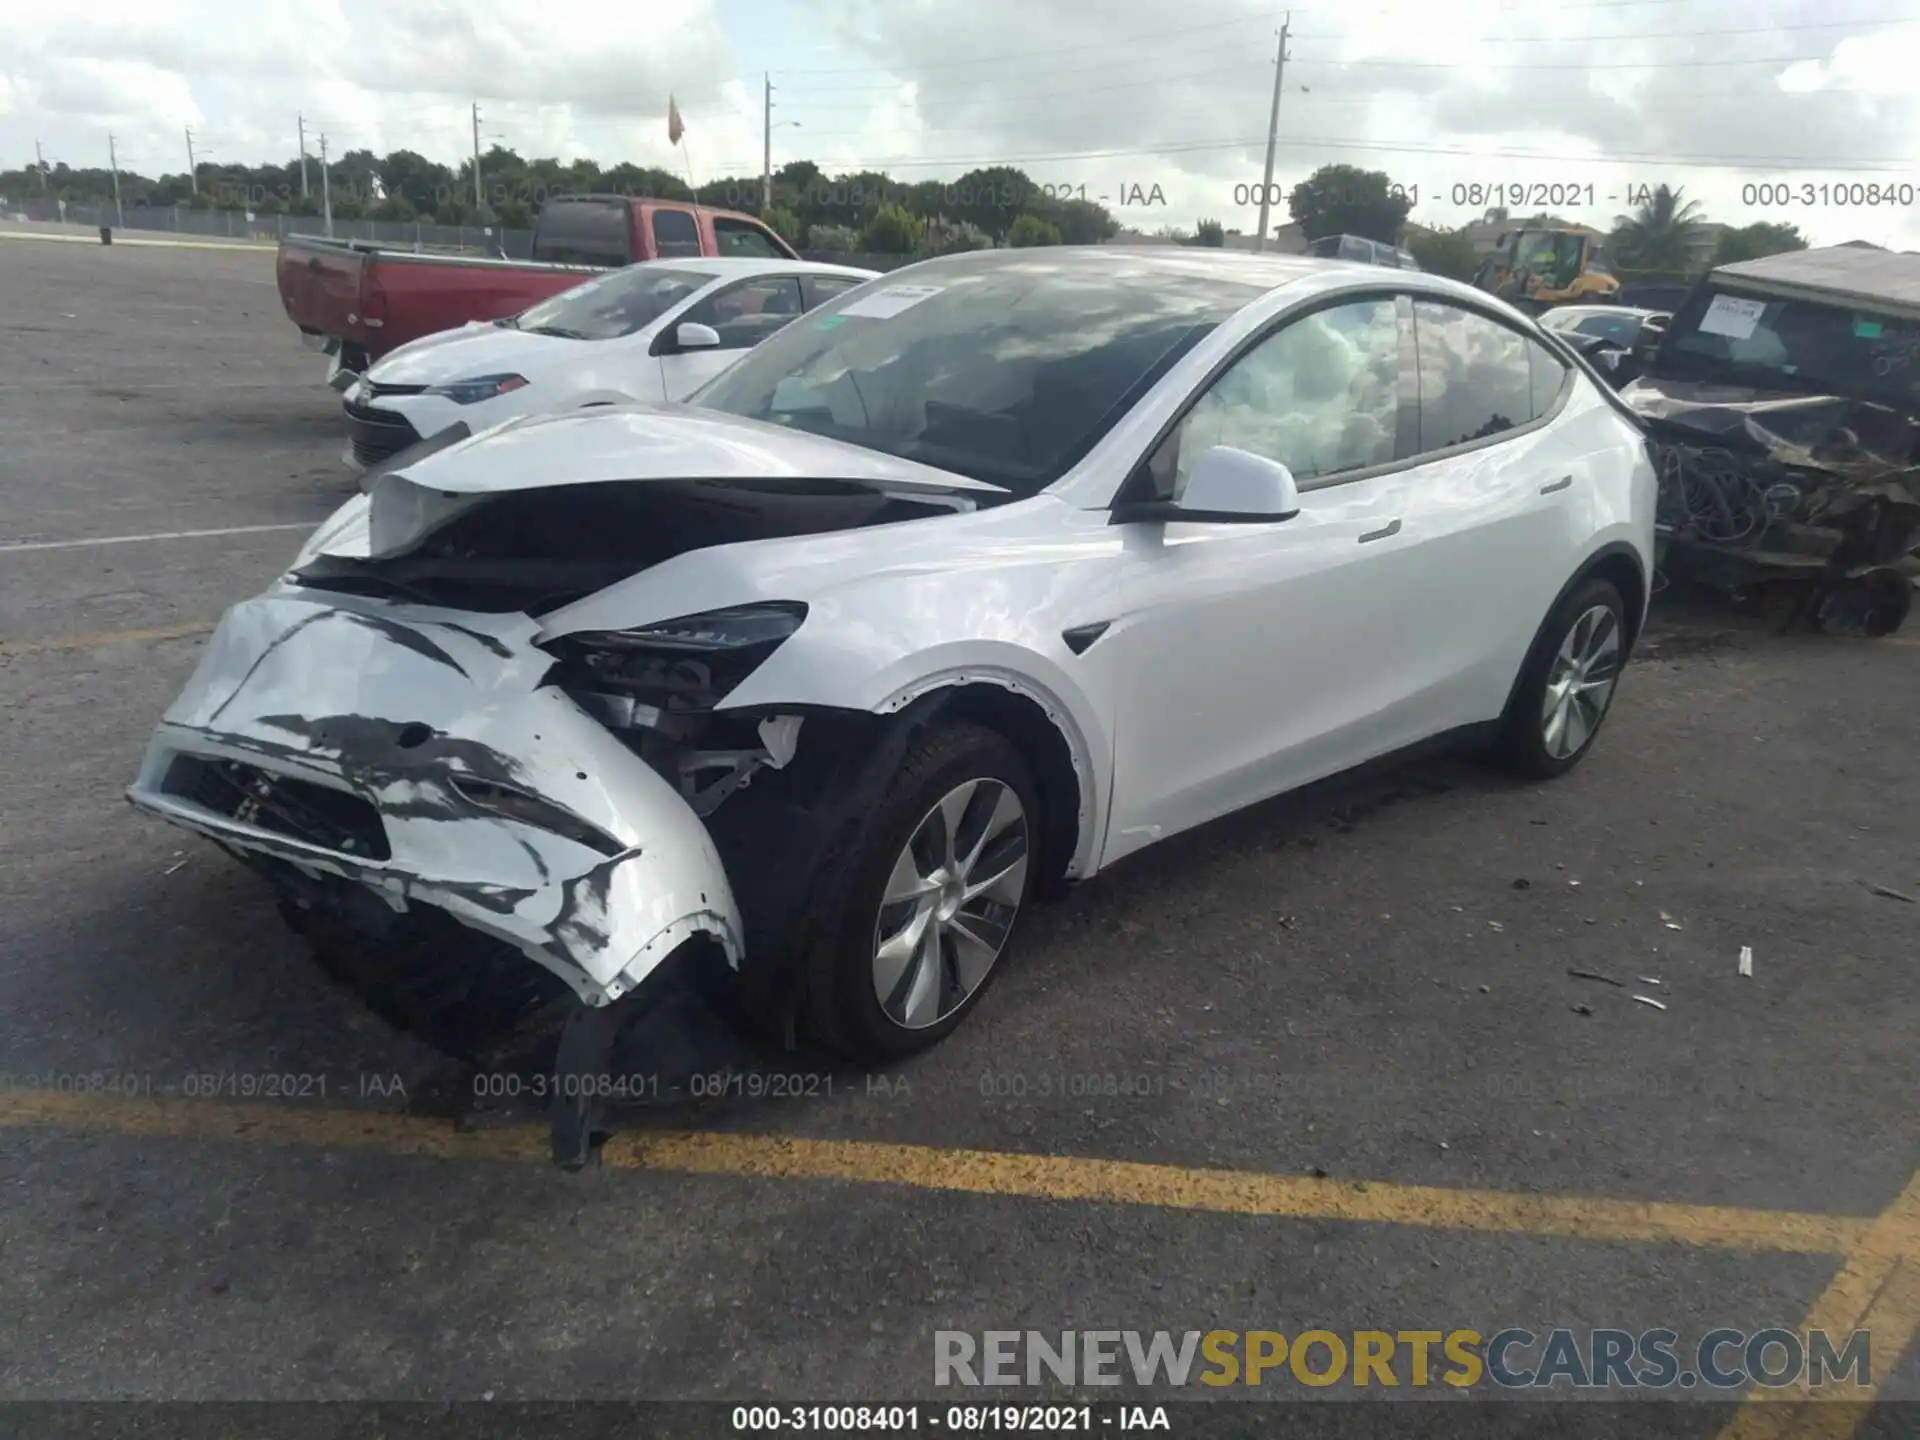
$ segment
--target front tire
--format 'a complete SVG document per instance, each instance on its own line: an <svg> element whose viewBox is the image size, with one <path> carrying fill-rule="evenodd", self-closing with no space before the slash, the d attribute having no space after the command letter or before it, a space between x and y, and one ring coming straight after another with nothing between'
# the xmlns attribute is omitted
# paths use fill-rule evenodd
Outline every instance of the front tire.
<svg viewBox="0 0 1920 1440"><path fill-rule="evenodd" d="M999 971L1033 884L1034 857L1042 827L1037 792L1027 764L1006 737L975 723L937 725L915 741L871 817L844 852L823 865L824 885L812 908L820 920L802 943L803 1015L816 1038L857 1062L884 1061L928 1049L956 1029L981 999Z"/></svg>
<svg viewBox="0 0 1920 1440"><path fill-rule="evenodd" d="M1505 716L1496 749L1500 759L1517 773L1536 779L1552 778L1570 771L1593 746L1615 695L1627 652L1626 606L1615 584L1595 577L1577 586L1560 601L1540 631Z"/></svg>

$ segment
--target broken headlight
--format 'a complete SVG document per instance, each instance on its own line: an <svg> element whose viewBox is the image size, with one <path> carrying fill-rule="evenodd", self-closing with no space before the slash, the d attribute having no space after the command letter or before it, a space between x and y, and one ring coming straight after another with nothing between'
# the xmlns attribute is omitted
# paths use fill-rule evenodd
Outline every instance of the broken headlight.
<svg viewBox="0 0 1920 1440"><path fill-rule="evenodd" d="M598 718L617 728L658 724L663 717L708 712L771 655L803 623L808 607L797 602L770 602L701 613L626 630L573 633L547 642L542 646L560 662L550 678Z"/></svg>

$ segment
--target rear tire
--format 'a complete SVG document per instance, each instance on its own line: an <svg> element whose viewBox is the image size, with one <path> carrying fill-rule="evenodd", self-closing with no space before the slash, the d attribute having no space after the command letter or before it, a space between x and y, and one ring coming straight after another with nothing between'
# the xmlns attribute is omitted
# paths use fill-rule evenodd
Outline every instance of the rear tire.
<svg viewBox="0 0 1920 1440"><path fill-rule="evenodd" d="M997 732L971 722L934 726L912 744L878 806L841 852L822 864L822 885L808 911L819 919L809 925L798 947L803 1022L816 1040L857 1062L897 1059L931 1047L956 1029L979 1002L1000 970L1033 887L1034 856L1042 830L1042 814L1029 768L1014 746Z"/></svg>
<svg viewBox="0 0 1920 1440"><path fill-rule="evenodd" d="M1576 586L1556 606L1537 635L1502 723L1494 753L1507 767L1524 776L1537 779L1553 778L1574 768L1593 746L1614 698L1627 653L1626 608L1617 586L1595 577Z"/></svg>

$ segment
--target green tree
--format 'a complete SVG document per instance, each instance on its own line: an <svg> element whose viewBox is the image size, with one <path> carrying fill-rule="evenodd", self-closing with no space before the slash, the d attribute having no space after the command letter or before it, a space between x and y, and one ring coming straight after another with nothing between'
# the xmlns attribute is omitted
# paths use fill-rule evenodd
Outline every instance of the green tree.
<svg viewBox="0 0 1920 1440"><path fill-rule="evenodd" d="M1396 244L1411 206L1410 197L1396 190L1386 173L1344 164L1329 164L1318 169L1288 193L1289 213L1308 241L1333 235L1351 234L1391 245Z"/></svg>
<svg viewBox="0 0 1920 1440"><path fill-rule="evenodd" d="M599 185L608 193L633 197L684 200L692 198L692 192L684 178L660 167L645 167L623 162L602 172Z"/></svg>
<svg viewBox="0 0 1920 1440"><path fill-rule="evenodd" d="M388 197L403 197L417 210L430 209L451 193L454 178L452 170L411 150L401 149L389 153L376 167Z"/></svg>
<svg viewBox="0 0 1920 1440"><path fill-rule="evenodd" d="M1035 213L1039 213L1060 229L1064 243L1075 245L1100 244L1110 239L1120 231L1119 222L1098 202L1075 198L1056 202Z"/></svg>
<svg viewBox="0 0 1920 1440"><path fill-rule="evenodd" d="M991 248L992 238L977 227L962 221L952 221L943 216L935 216L926 222L922 240L915 253L928 257Z"/></svg>
<svg viewBox="0 0 1920 1440"><path fill-rule="evenodd" d="M803 234L798 216L790 209L776 204L760 212L761 221L792 245L800 245Z"/></svg>
<svg viewBox="0 0 1920 1440"><path fill-rule="evenodd" d="M1418 227L1410 230L1405 241L1406 247L1424 271L1468 282L1472 280L1481 262L1470 238L1461 230L1429 229Z"/></svg>
<svg viewBox="0 0 1920 1440"><path fill-rule="evenodd" d="M1007 234L1019 215L1030 211L1039 199L1035 185L1025 172L1013 167L995 166L968 171L946 186L942 208L947 215L974 225L993 235Z"/></svg>
<svg viewBox="0 0 1920 1440"><path fill-rule="evenodd" d="M1015 247L1031 247L1061 245L1063 241L1060 229L1050 222L1032 214L1023 214L1015 218L1009 230L1009 244Z"/></svg>
<svg viewBox="0 0 1920 1440"><path fill-rule="evenodd" d="M1726 231L1720 236L1712 261L1717 266L1808 248L1808 241L1794 225L1761 222Z"/></svg>
<svg viewBox="0 0 1920 1440"><path fill-rule="evenodd" d="M1194 243L1199 246L1210 248L1220 248L1224 246L1225 236L1224 228L1220 222L1214 219L1207 218L1200 221L1196 229Z"/></svg>
<svg viewBox="0 0 1920 1440"><path fill-rule="evenodd" d="M375 221L410 222L417 218L418 212L412 202L404 195L391 194L376 203L368 210L368 218Z"/></svg>
<svg viewBox="0 0 1920 1440"><path fill-rule="evenodd" d="M822 224L810 226L807 231L807 247L815 251L838 254L850 254L859 252L862 247L862 234L852 227Z"/></svg>
<svg viewBox="0 0 1920 1440"><path fill-rule="evenodd" d="M921 239L922 227L919 219L901 206L881 206L866 225L861 238L861 250L876 254L912 254Z"/></svg>
<svg viewBox="0 0 1920 1440"><path fill-rule="evenodd" d="M1698 269L1698 235L1705 218L1700 204L1683 199L1683 190L1663 184L1646 193L1634 214L1619 216L1605 246L1611 264L1619 270L1641 274L1683 277Z"/></svg>

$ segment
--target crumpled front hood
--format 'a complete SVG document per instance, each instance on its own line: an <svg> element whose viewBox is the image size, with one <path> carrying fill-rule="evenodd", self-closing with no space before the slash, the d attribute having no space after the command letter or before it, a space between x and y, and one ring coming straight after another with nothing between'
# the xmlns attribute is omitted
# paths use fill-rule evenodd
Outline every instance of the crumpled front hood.
<svg viewBox="0 0 1920 1440"><path fill-rule="evenodd" d="M757 485L826 480L845 481L895 495L995 496L1006 493L998 487L926 465L796 430L687 406L638 404L526 417L503 424L377 479L371 488L366 554L375 559L407 551L441 526L492 496L515 491L634 481L742 481Z"/></svg>
<svg viewBox="0 0 1920 1440"><path fill-rule="evenodd" d="M1858 486L1908 477L1920 444L1920 417L1882 404L1834 395L1808 395L1712 382L1642 377L1620 389L1619 397L1647 422L1656 438L1765 456L1790 467L1824 471Z"/></svg>
<svg viewBox="0 0 1920 1440"><path fill-rule="evenodd" d="M433 334L392 351L368 370L366 378L376 385L430 385L516 370L516 366L551 356L555 351L579 347L583 342L548 335L527 333L482 322L474 322L458 328Z"/></svg>

